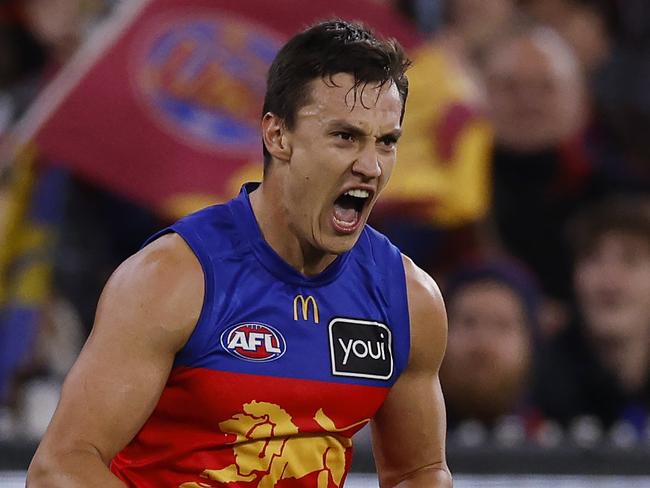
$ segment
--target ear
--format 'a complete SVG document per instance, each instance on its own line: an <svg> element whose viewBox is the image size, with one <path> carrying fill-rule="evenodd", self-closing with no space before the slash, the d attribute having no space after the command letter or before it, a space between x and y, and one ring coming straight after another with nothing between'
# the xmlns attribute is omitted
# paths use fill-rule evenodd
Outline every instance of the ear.
<svg viewBox="0 0 650 488"><path fill-rule="evenodd" d="M283 161L289 161L291 154L291 149L288 140L288 132L283 120L279 117L271 112L267 112L263 117L262 122L262 133L263 141L269 153L276 159Z"/></svg>

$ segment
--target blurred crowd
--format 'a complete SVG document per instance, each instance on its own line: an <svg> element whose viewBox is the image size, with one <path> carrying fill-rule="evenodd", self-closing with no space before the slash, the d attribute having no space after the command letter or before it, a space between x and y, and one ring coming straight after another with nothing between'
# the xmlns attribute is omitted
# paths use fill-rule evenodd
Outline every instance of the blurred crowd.
<svg viewBox="0 0 650 488"><path fill-rule="evenodd" d="M445 296L449 320L449 342L440 376L447 403L450 441L470 446L493 440L510 445L528 441L553 448L568 439L583 446L605 441L626 447L650 440L650 137L650 4L643 0L384 0L428 40L414 57L412 72L428 73L413 78L397 168L387 194L411 187L411 194L398 196L403 205L379 207L372 222L439 282ZM137 250L148 234L167 223L166 217L69 174L55 261L52 287L32 351L14 372L0 403L0 437L39 436L56 399L58 387L90 329L97 297L106 279L119 262ZM0 139L115 3L107 0L0 0ZM0 225L11 204L5 192L0 192ZM11 172L2 173L5 188ZM419 197L434 192L434 201Z"/></svg>

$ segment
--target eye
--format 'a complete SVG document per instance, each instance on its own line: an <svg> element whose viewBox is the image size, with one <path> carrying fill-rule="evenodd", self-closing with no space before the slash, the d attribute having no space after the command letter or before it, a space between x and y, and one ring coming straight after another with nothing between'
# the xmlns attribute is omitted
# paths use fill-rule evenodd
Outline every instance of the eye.
<svg viewBox="0 0 650 488"><path fill-rule="evenodd" d="M348 132L340 131L336 131L333 135L338 138L344 141L349 142L353 142L356 140L354 135Z"/></svg>
<svg viewBox="0 0 650 488"><path fill-rule="evenodd" d="M382 149L390 150L394 149L397 143L397 138L396 138L392 136L388 136L383 138L379 140L379 143Z"/></svg>

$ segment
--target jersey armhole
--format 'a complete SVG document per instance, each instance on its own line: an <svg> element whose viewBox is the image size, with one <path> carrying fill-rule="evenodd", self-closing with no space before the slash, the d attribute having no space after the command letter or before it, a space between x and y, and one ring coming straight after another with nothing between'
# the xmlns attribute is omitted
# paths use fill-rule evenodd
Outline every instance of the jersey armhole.
<svg viewBox="0 0 650 488"><path fill-rule="evenodd" d="M394 334L395 340L394 346L396 355L396 368L397 375L396 379L402 374L407 367L410 359L411 345L411 328L408 304L408 294L406 273L401 252L391 244L391 250L392 258L396 260L395 266L390 266L391 273L386 276L390 297L390 304L391 314L394 318L397 329Z"/></svg>
<svg viewBox="0 0 650 488"><path fill-rule="evenodd" d="M403 364L399 365L400 371L400 375L406 368L410 360L411 344L411 325L408 300L408 292L406 272L401 252L397 249L395 249L399 263L399 270L394 280L399 281L399 288L401 293L397 294L397 306L395 312L399 317L404 317L404 322L405 334L400 335L404 338L404 343L399 345L406 352L403 356Z"/></svg>
<svg viewBox="0 0 650 488"><path fill-rule="evenodd" d="M396 381L406 368L410 358L411 342L410 320L408 304L408 295L406 274L402 254L398 248L390 242L388 238L367 225L363 235L365 239L365 252L369 255L370 261L383 281L381 287L384 298L387 302L388 315L388 323L393 333L393 351L395 359L395 372L394 381Z"/></svg>

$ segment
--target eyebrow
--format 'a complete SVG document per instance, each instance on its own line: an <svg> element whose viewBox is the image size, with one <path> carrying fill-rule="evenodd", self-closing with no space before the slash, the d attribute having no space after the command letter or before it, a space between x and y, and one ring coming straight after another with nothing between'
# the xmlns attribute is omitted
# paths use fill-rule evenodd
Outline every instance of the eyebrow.
<svg viewBox="0 0 650 488"><path fill-rule="evenodd" d="M378 140L382 141L386 140L390 140L394 142L398 141L402 134L402 130L400 129L396 129L394 130L389 132L379 137Z"/></svg>
<svg viewBox="0 0 650 488"><path fill-rule="evenodd" d="M336 130L337 131L347 132L356 137L366 137L370 135L360 128L346 121L340 120L334 120L328 124L328 131ZM402 130L398 128L379 136L377 140L391 139L396 141L402 136Z"/></svg>

